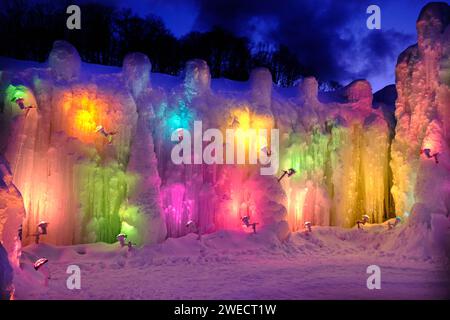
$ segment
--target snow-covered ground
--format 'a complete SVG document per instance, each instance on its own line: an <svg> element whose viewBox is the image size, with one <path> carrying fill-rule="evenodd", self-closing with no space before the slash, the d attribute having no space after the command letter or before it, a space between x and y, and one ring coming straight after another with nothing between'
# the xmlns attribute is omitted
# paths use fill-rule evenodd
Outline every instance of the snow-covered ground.
<svg viewBox="0 0 450 320"><path fill-rule="evenodd" d="M386 225L370 225L363 230L332 227L315 227L311 235L301 232L293 233L287 242L281 243L263 234L250 234L222 231L203 236L200 242L193 233L181 238L171 238L161 244L136 249L130 254L117 244L96 244L56 247L43 244L25 247L22 257L23 271L15 276L16 299L433 299L449 298L450 285L447 266L443 260L429 257L425 246L426 231L418 227L401 226L394 230L387 230ZM66 268L73 263L81 268L81 290L69 290L66 286ZM43 287L43 276L32 268L32 262L39 257L48 257L51 276L49 287ZM374 264L381 268L381 290L368 290L366 284L368 266ZM405 238L409 239L406 247Z"/></svg>

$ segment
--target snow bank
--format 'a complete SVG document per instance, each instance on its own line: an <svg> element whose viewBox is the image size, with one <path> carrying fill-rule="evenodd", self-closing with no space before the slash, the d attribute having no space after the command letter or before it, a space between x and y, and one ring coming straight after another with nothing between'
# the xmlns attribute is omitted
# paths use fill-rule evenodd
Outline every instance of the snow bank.
<svg viewBox="0 0 450 320"><path fill-rule="evenodd" d="M6 250L10 263L15 267L19 267L19 260L21 252L21 243L19 237L19 229L25 216L25 213L22 196L12 182L13 178L7 162L0 155L0 242L2 245L2 250Z"/></svg>
<svg viewBox="0 0 450 320"><path fill-rule="evenodd" d="M13 294L12 290L13 274L13 270L9 263L8 256L7 252L0 242L0 300L9 300L11 294Z"/></svg>

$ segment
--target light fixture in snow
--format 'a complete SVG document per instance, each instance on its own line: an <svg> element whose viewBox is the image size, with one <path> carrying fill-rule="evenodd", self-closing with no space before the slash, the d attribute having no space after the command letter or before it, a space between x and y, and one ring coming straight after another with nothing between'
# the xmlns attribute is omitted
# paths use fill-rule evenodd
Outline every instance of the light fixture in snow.
<svg viewBox="0 0 450 320"><path fill-rule="evenodd" d="M397 216L394 221L394 223L393 223L389 221L388 224L388 229L390 230L394 228L399 224L403 221L402 220L401 217L399 217Z"/></svg>
<svg viewBox="0 0 450 320"><path fill-rule="evenodd" d="M21 110L28 110L34 108L35 108L35 107L31 105L27 106L25 106L24 99L22 98L17 98L19 99L15 99L15 103L18 105Z"/></svg>
<svg viewBox="0 0 450 320"><path fill-rule="evenodd" d="M189 232L197 233L198 235L198 240L202 239L201 238L201 234L200 230L197 226L197 225L194 221L190 220L186 223L186 228L187 228Z"/></svg>
<svg viewBox="0 0 450 320"><path fill-rule="evenodd" d="M439 153L438 152L432 153L431 149L429 148L425 148L420 151L420 154L424 154L427 158L428 159L434 158L436 164L438 164L439 163L438 158Z"/></svg>
<svg viewBox="0 0 450 320"><path fill-rule="evenodd" d="M312 226L311 222L307 221L304 223L304 225L305 229L309 232L312 232Z"/></svg>
<svg viewBox="0 0 450 320"><path fill-rule="evenodd" d="M46 235L47 233L47 228L49 224L49 223L45 221L41 221L38 225L38 230L42 235Z"/></svg>
<svg viewBox="0 0 450 320"><path fill-rule="evenodd" d="M253 232L256 233L256 225L259 224L255 222L251 223L250 221L250 217L246 215L247 216L242 217L242 221L244 224L244 226L248 228L248 227L252 227L253 228Z"/></svg>
<svg viewBox="0 0 450 320"><path fill-rule="evenodd" d="M283 169L283 174L278 178L278 182L280 182L287 174L287 177L290 177L296 173L296 171L292 168L291 168L287 170L288 171L284 170Z"/></svg>
<svg viewBox="0 0 450 320"><path fill-rule="evenodd" d="M116 134L118 132L110 132L106 131L104 127L102 125L98 125L100 126L97 126L95 131L101 134L106 138L108 139L108 143L111 144L112 142L112 136Z"/></svg>
<svg viewBox="0 0 450 320"><path fill-rule="evenodd" d="M127 235L123 233L122 233L118 235L117 236L116 238L119 242L121 247L124 247L125 246L125 242L127 238Z"/></svg>
<svg viewBox="0 0 450 320"><path fill-rule="evenodd" d="M362 218L362 220L358 220L357 223L358 229L362 228L361 225L364 225L370 221L370 217L367 215L363 215Z"/></svg>
<svg viewBox="0 0 450 320"><path fill-rule="evenodd" d="M33 266L36 271L40 271L43 274L44 278L44 284L47 288L48 284L48 280L50 279L50 274L48 269L46 265L48 263L48 259L46 258L40 258L34 262Z"/></svg>
<svg viewBox="0 0 450 320"><path fill-rule="evenodd" d="M37 226L37 230L35 234L34 233L35 239L35 243L38 244L39 244L40 240L40 236L43 235L47 235L47 230L49 223L45 221L41 221Z"/></svg>

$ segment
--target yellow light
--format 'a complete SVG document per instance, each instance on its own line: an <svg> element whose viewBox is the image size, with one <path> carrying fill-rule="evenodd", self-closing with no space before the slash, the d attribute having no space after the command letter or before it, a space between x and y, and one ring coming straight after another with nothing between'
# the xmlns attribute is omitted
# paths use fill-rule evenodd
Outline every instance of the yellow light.
<svg viewBox="0 0 450 320"><path fill-rule="evenodd" d="M86 110L78 110L75 117L75 126L78 131L86 134L95 132L96 127L97 127L93 113L90 112Z"/></svg>

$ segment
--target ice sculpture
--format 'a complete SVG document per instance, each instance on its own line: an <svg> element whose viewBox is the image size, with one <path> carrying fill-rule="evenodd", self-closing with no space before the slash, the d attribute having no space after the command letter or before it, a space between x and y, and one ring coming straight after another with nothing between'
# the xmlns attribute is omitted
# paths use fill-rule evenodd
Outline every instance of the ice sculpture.
<svg viewBox="0 0 450 320"><path fill-rule="evenodd" d="M195 60L191 60L186 63L185 72L185 76L184 85L186 92L187 96L190 97L197 95L202 95L210 90L211 77L208 65L204 60L196 59Z"/></svg>
<svg viewBox="0 0 450 320"><path fill-rule="evenodd" d="M448 216L449 208L450 190L447 183L449 178L450 116L449 62L450 58L450 7L445 3L430 3L423 8L417 21L418 43L408 48L399 56L396 68L397 88L398 96L395 115L397 120L397 124L391 152L391 166L393 174L392 194L394 198L397 215L405 217L410 216L415 220L430 223L434 214L443 214ZM439 154L439 163L427 158L421 151L428 148L432 154Z"/></svg>
<svg viewBox="0 0 450 320"><path fill-rule="evenodd" d="M123 63L122 72L125 79L126 84L135 99L137 99L143 91L144 91L149 87L150 83L150 74L152 66L150 61L148 57L141 53L130 53L125 56Z"/></svg>
<svg viewBox="0 0 450 320"><path fill-rule="evenodd" d="M81 65L81 60L79 55L76 49L69 43L65 41L55 41L51 52L48 59L48 63L51 70L54 76L57 81L64 81L69 82L75 80L79 77Z"/></svg>
<svg viewBox="0 0 450 320"><path fill-rule="evenodd" d="M389 127L381 111L372 108L372 92L369 82L361 80L353 82L339 92L340 98L326 97L327 103L321 102L318 96L318 84L314 78L307 78L300 84L299 97L293 102L297 109L300 124L294 129L285 142L282 163L284 168L294 168L298 173L293 178L282 182L287 198L288 220L292 231L300 229L307 220L316 225L336 225L349 227L354 225L361 214L369 214L374 221L381 222L390 215L389 172Z"/></svg>
<svg viewBox="0 0 450 320"><path fill-rule="evenodd" d="M140 109L136 132L131 147L131 152L128 167L128 172L136 175L138 179L132 196L130 196L129 203L124 207L137 206L138 214L128 216L124 216L123 223L122 232L126 233L131 241L139 243L156 243L166 239L166 226L163 213L160 192L161 179L157 170L157 161L154 149L152 134L148 127L149 120L147 114ZM128 219L133 217L133 220ZM133 232L131 229L133 225Z"/></svg>
<svg viewBox="0 0 450 320"><path fill-rule="evenodd" d="M311 76L303 79L287 98L272 82L270 71L262 67L252 70L248 84L222 86L220 80L212 80L207 63L199 59L187 61L184 80L156 74L150 82L151 62L143 53L130 53L125 58L121 72L97 73L81 62L76 49L66 42L56 41L49 57L48 68L32 68L11 72L7 70L1 73L1 85L5 90L0 121L0 151L9 163L9 169L2 169L11 187L2 186L0 204L7 203L7 209L0 208L0 235L14 258L13 240L19 221L24 216L23 232L25 245L41 219L50 222L49 232L43 242L66 244L102 241L115 243L117 234L124 232L134 244L158 243L166 238L183 236L192 231L185 224L192 222L201 234L223 229L253 233L243 222L244 217L258 223L257 233L269 232L284 241L291 231L303 230L305 225L331 225L354 227L361 216L367 216L371 223L380 223L396 216L411 216L414 223L426 223L437 231L450 207L448 183L450 135L449 90L450 58L448 5L434 2L423 9L417 22L418 44L407 49L398 59L396 88L398 93L394 120L392 112L395 90L389 86L373 96L370 82L357 80L334 92L320 92L317 80ZM225 137L226 128L240 129L233 144L249 151L277 152L280 158L279 172L273 176L260 176L259 164L174 164L171 160L172 147L186 138L196 120L202 120L203 130L218 128ZM269 138L250 143L250 129L280 129L280 149L275 151ZM276 177L292 168L297 173L279 181ZM26 110L16 103L17 99L36 108ZM181 137L177 142L169 139L174 131ZM20 193L23 199L23 208L19 205Z"/></svg>
<svg viewBox="0 0 450 320"><path fill-rule="evenodd" d="M10 163L14 183L22 194L27 215L23 226L24 244L29 243L39 220L50 221L51 229L44 241L59 244L69 244L90 241L114 241L116 235L120 232L121 222L119 211L123 202L127 199L133 177L126 174L126 168L129 157L131 139L136 129L137 116L135 102L126 90L113 88L102 79L81 80L77 78L79 67L78 55L71 46L63 42L56 42L49 58L49 69L31 69L15 74L16 82L23 83L19 85L10 84L4 104L6 112L2 116L2 120L8 126L8 139L2 147ZM26 113L18 111L8 95L23 95L26 102L38 106ZM109 131L117 132L113 144L95 130L100 125Z"/></svg>

